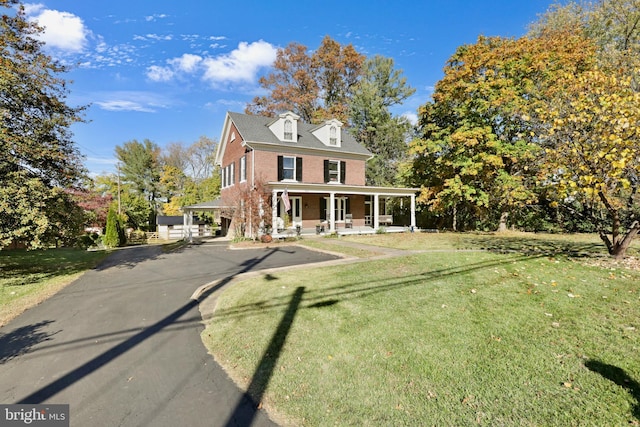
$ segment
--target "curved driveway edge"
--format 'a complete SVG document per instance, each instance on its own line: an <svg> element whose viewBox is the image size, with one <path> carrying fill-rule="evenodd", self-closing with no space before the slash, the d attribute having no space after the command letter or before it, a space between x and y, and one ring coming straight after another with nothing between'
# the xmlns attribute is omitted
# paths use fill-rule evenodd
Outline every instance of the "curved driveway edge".
<svg viewBox="0 0 640 427"><path fill-rule="evenodd" d="M201 341L200 334L204 328L197 301L190 298L195 290L205 282L229 283L238 275L265 268L276 268L328 260L336 257L297 247L232 251L225 245L186 246L169 254L156 247L137 247L120 251L43 303L27 311L0 329L0 403L53 403L70 404L71 426L180 426L273 425L265 413L257 408L212 359Z"/></svg>

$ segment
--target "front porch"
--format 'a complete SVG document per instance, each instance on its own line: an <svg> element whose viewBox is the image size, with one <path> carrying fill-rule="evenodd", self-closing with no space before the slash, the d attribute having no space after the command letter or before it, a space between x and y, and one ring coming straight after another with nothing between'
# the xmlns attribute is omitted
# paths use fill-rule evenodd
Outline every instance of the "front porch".
<svg viewBox="0 0 640 427"><path fill-rule="evenodd" d="M371 234L382 228L386 231L404 231L416 228L415 200L418 189L412 188L398 188L334 185L330 184L307 184L292 182L268 182L272 192L272 235L289 234L299 226L301 234L316 234L316 227L322 227L321 233L330 234ZM404 207L406 214L393 216L390 203L391 199L400 199L400 205Z"/></svg>

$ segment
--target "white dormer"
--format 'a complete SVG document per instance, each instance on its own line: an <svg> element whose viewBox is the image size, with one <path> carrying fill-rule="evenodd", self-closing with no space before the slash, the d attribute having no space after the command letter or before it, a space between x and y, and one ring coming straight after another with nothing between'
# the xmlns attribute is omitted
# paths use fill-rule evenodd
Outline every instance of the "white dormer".
<svg viewBox="0 0 640 427"><path fill-rule="evenodd" d="M292 112L290 111L279 115L278 119L273 122L269 125L269 129L278 137L278 139L284 142L297 142L297 138L298 134L297 129L297 124L300 117Z"/></svg>
<svg viewBox="0 0 640 427"><path fill-rule="evenodd" d="M332 119L327 121L313 130L312 134L321 141L324 145L331 147L341 147L341 128L343 125L343 123L336 119Z"/></svg>

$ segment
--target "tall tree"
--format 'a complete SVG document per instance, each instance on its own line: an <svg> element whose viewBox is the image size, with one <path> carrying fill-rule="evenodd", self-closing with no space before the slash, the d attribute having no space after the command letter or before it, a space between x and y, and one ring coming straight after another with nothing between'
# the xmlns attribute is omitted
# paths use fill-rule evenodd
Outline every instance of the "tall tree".
<svg viewBox="0 0 640 427"><path fill-rule="evenodd" d="M364 56L358 53L352 45L342 46L326 35L318 49L310 56L306 46L293 42L283 49L279 49L273 66L274 70L268 75L260 79L260 85L269 92L268 96L256 97L245 109L246 113L270 116L287 111L292 111L301 116L302 120L308 123L318 123L329 118L335 118L347 123L347 101L350 97L351 89L359 77Z"/></svg>
<svg viewBox="0 0 640 427"><path fill-rule="evenodd" d="M535 36L550 30L554 31L561 30L576 32L593 41L597 47L599 66L623 71L632 76L640 61L640 0L599 0L594 2L579 1L571 1L565 4L559 3L554 4L531 26L530 34Z"/></svg>
<svg viewBox="0 0 640 427"><path fill-rule="evenodd" d="M163 196L167 200L162 206L163 213L167 215L178 215L182 206L189 205L212 200L219 196L220 184L220 176L216 171L214 163L214 156L218 141L202 136L188 147L181 143L170 144L161 157L161 162L163 166L160 182Z"/></svg>
<svg viewBox="0 0 640 427"><path fill-rule="evenodd" d="M580 74L564 73L558 81L562 91L537 112L546 123L540 135L546 147L545 156L544 182L554 190L561 204L578 199L586 208L586 212L612 256L620 258L624 256L631 242L640 230L640 131L637 126L640 121L640 94L635 88L631 77L618 72L595 69ZM607 216L599 215L604 210Z"/></svg>
<svg viewBox="0 0 640 427"><path fill-rule="evenodd" d="M131 184L132 190L139 198L143 198L148 205L150 214L148 220L148 226L151 228L155 227L155 220L158 208L157 204L160 188L160 180L161 168L159 160L160 154L160 149L156 144L146 138L143 143L134 140L124 143L123 146L115 146L116 155L121 165L120 169L123 181Z"/></svg>
<svg viewBox="0 0 640 427"><path fill-rule="evenodd" d="M420 201L441 212L452 214L452 225L456 228L458 215L467 220L467 227L474 228L479 220L499 222L501 229L506 226L507 216L534 202L537 198L533 185L538 148L535 131L538 123L531 119L536 107L554 92L554 82L558 73L568 70L578 71L589 67L593 59L591 43L568 32L549 33L533 38L508 39L480 37L477 43L460 47L446 65L444 78L437 83L432 101L420 108L420 138L411 143L413 158L409 183L422 186Z"/></svg>
<svg viewBox="0 0 640 427"><path fill-rule="evenodd" d="M366 177L368 185L386 186L395 184L399 161L406 160L409 136L412 126L406 119L399 117L393 117L390 108L401 103L416 91L407 84L406 78L402 76L401 70L394 69L393 59L377 55L372 58L366 60L363 66L362 76L354 88L352 98L349 104L349 113L351 130L355 137L367 147L375 156L367 165Z"/></svg>
<svg viewBox="0 0 640 427"><path fill-rule="evenodd" d="M72 135L69 129L72 124L82 120L80 115L85 107L71 107L65 102L68 93L67 82L60 75L68 70L42 51L42 43L35 38L43 30L27 20L22 6L18 0L0 0L3 13L0 22L0 152L0 226L0 248L18 239L34 249L45 245L60 232L64 232L67 223L56 220L56 209L63 203L69 203L68 196L60 189L76 185L84 173L79 152L72 140Z"/></svg>

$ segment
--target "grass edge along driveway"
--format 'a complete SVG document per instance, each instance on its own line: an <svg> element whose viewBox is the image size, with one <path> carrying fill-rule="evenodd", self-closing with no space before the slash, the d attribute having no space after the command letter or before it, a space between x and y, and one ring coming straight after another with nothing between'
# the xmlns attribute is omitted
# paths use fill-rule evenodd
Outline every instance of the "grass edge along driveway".
<svg viewBox="0 0 640 427"><path fill-rule="evenodd" d="M471 236L463 242L460 236L403 235L399 237L375 236L357 241L438 250L407 256L302 271L271 273L235 284L219 296L215 313L203 333L204 343L234 379L260 400L282 424L315 426L332 424L385 425L637 425L640 419L640 361L637 356L640 312L640 273L622 268L584 265L598 258L597 241L557 237L527 243L527 248L513 249L514 242L523 242L523 235L503 242L487 236ZM550 246L572 251L578 260L550 253ZM488 251L447 251L451 249L477 249L480 244Z"/></svg>

